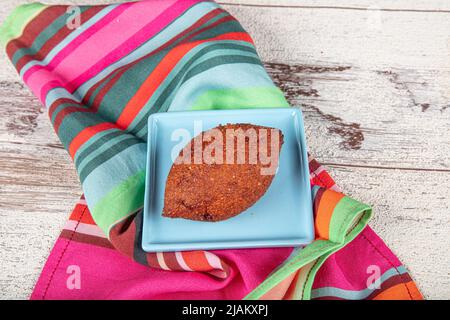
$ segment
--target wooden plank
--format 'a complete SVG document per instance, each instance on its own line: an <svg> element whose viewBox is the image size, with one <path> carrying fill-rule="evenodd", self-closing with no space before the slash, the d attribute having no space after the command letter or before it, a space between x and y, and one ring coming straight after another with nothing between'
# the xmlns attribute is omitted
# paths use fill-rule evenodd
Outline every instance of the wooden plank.
<svg viewBox="0 0 450 320"><path fill-rule="evenodd" d="M81 194L80 186L73 166L50 125L47 115L43 113L36 99L18 83L1 84L0 93L0 249L0 298L19 299L27 299L40 273L48 255L74 204Z"/></svg>
<svg viewBox="0 0 450 320"><path fill-rule="evenodd" d="M343 166L327 165L328 169L343 190L349 195L373 206L374 216L370 223L371 226L406 266L426 298L433 299L450 299L450 277L448 271L450 263L450 257L448 251L450 247L450 218L449 214L450 204L450 187L448 183L449 176L438 172L426 172L365 168L358 168Z"/></svg>
<svg viewBox="0 0 450 320"><path fill-rule="evenodd" d="M409 80L401 82L399 74L392 72L383 73L355 70L347 66L304 65L300 64L266 63L266 67L277 85L284 91L291 104L300 106L304 112L309 148L314 155L324 162L374 167L403 168L410 170L426 170L450 172L450 144L446 135L442 133L447 131L450 125L450 110L442 103L419 102L425 93L430 99L434 93L438 96L440 87L425 92L418 83L418 90L412 90L417 73L410 75L403 73L403 77L409 76ZM2 95L8 97L13 90L16 97L6 98L3 112L6 129L14 135L25 136L28 130L33 130L37 115L32 113L33 108L37 111L40 107L38 103L26 89L18 83L3 82L2 87L11 87ZM39 143L44 146L54 147L59 143L55 137L52 142L32 141L22 138L15 143ZM20 105L20 98L26 106ZM18 105L11 109L13 102ZM427 76L432 81L431 73ZM392 104L386 105L386 100Z"/></svg>
<svg viewBox="0 0 450 320"><path fill-rule="evenodd" d="M293 9L300 8L328 9L337 10L365 10L402 11L411 12L428 11L435 12L450 11L450 3L445 0L417 0L413 1L409 0L398 0L394 1L388 0L338 0L300 0L295 1L289 0L223 0L225 1L217 1L224 5L244 6L253 7L289 8Z"/></svg>
<svg viewBox="0 0 450 320"><path fill-rule="evenodd" d="M448 1L419 1L319 0L315 1L229 0L225 7L237 17L254 38L267 69L293 105L300 105L304 113L310 152L330 166L332 174L349 195L375 206L375 219L370 223L409 268L426 296L432 298L450 298L448 266L449 203L450 143L448 136L450 125L450 18ZM69 212L81 192L77 178L66 152L60 144L38 102L21 83L3 53L0 57L0 268L0 298L27 298L55 239ZM5 0L0 9L0 21L18 4L28 1ZM91 1L97 3L117 2L113 1ZM57 0L51 0L46 3L61 3Z"/></svg>
<svg viewBox="0 0 450 320"><path fill-rule="evenodd" d="M437 74L436 70L395 70L388 67L389 71L367 70L346 65L329 66L314 64L292 64L268 63L267 66L275 81L284 91L291 104L300 106L304 112L309 148L321 161L335 163L373 167L402 168L413 170L432 170L450 173L450 145L448 137L444 132L448 132L450 125L450 116L449 101L440 94L445 88L445 84L437 84L433 74ZM449 71L444 77L450 77Z"/></svg>
<svg viewBox="0 0 450 320"><path fill-rule="evenodd" d="M60 143L39 103L23 85L18 82L0 82L0 251L0 299L27 299L30 294L54 243L68 217L74 204L81 194L80 186L74 169L70 159ZM1 66L0 73L4 70Z"/></svg>
<svg viewBox="0 0 450 320"><path fill-rule="evenodd" d="M276 82L284 81L284 88L292 104L303 105L308 120L309 143L312 152L322 161L392 167L450 169L450 144L444 132L448 131L450 118L450 14L384 12L381 18L381 26L374 29L367 24L368 18L365 12L352 11L250 7L233 6L228 8L243 24L254 38L260 54L264 60L284 71L280 73L274 72ZM429 28L430 20L435 22L435 27Z"/></svg>

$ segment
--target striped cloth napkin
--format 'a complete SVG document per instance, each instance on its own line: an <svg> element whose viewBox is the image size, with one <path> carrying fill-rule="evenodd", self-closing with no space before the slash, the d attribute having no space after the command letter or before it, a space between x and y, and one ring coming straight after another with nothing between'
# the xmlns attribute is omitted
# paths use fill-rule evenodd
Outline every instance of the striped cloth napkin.
<svg viewBox="0 0 450 320"><path fill-rule="evenodd" d="M98 6L52 6L36 3L19 6L4 23L0 30L0 40L22 79L47 109L55 131L74 162L85 196L77 206L51 254L31 298L233 298L264 299L357 298L397 298L420 299L421 295L398 260L366 226L372 208L340 193L331 178L314 160L310 161L314 199L316 241L302 249L295 248L177 252L153 254L145 253L140 247L142 220L148 115L156 112L234 108L287 107L288 103L263 68L251 38L237 20L213 2L196 0L155 0ZM333 265L333 259L356 242L356 248ZM369 283L368 267L374 268L375 279ZM80 274L80 278L72 283L72 272ZM355 262L358 258L362 262L355 271ZM379 252L380 257L374 258L372 250Z"/></svg>

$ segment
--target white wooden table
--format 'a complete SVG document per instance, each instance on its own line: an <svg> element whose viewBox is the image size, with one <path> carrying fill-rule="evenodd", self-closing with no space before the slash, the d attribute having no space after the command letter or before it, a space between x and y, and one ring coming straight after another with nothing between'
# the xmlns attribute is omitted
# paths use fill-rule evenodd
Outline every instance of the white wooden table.
<svg viewBox="0 0 450 320"><path fill-rule="evenodd" d="M427 298L450 298L450 5L450 1L428 0L338 0L228 0L223 6L236 16L253 37L270 73L293 105L301 105L304 112L310 152L327 167L346 193L374 206L375 215L370 224L380 235L405 264ZM46 115L36 99L22 84L3 52L0 57L0 298L19 299L28 297L51 248L81 191L74 168L52 129ZM1 0L0 21L17 5L31 1ZM103 3L114 2L101 0L89 3ZM67 1L78 5L84 1ZM55 0L46 3L60 3Z"/></svg>

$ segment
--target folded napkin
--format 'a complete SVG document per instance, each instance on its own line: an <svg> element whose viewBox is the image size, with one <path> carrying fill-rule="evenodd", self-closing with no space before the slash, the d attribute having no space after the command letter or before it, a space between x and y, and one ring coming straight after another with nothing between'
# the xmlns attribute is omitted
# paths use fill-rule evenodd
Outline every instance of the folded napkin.
<svg viewBox="0 0 450 320"><path fill-rule="evenodd" d="M141 249L142 214L146 157L147 119L151 113L184 110L278 107L288 106L282 92L275 86L263 67L250 37L236 20L214 2L194 0L155 0L100 6L52 6L36 3L19 6L5 22L0 31L0 39L4 44L9 57L25 83L47 108L54 129L75 164L85 196L74 212L53 251L33 294L33 298L244 298L303 299L329 297L348 298L345 294L322 287L312 290L316 276L330 256L352 241L364 229L371 214L370 207L348 197L337 191L330 177L319 167L312 171L316 240L301 250L293 248L152 253L146 253ZM391 258L388 270L383 257L377 266L382 272L377 279L401 276L387 289L335 284L337 288L353 292L353 297L420 298L420 293L396 260ZM71 291L66 282L68 265L80 268L84 286ZM356 277L358 283L365 279L360 270L354 271L349 268L354 257L348 255L346 268L339 264L345 278ZM322 274L322 279L327 279L331 271ZM138 266L128 258L144 266Z"/></svg>

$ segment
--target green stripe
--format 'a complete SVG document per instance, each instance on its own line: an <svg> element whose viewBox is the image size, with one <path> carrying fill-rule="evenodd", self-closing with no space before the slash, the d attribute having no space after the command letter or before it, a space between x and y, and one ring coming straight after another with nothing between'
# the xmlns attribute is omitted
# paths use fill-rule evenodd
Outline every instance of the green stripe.
<svg viewBox="0 0 450 320"><path fill-rule="evenodd" d="M212 60L204 62L211 68L215 66L226 64L239 63L245 63L261 65L259 59L251 57L232 55L233 56L228 56L218 57L209 59ZM184 75L181 74L174 79L174 80L167 88L165 92L155 103L153 109L149 110L149 114L151 114L160 111L167 111L165 110L159 110L158 108L165 99L168 99L169 95L175 91L177 85L181 84L176 82ZM138 132L146 126L146 119L142 119L136 126L133 130L134 132ZM146 139L146 132L140 132L139 138Z"/></svg>
<svg viewBox="0 0 450 320"><path fill-rule="evenodd" d="M172 83L172 79L174 79L178 76L180 72L183 72L183 77L179 80L181 81L177 87L178 88L181 86L194 76L198 74L200 70L206 71L210 68L207 67L201 67L206 62L215 57L231 55L253 57L258 58L255 48L251 45L244 42L236 43L236 41L224 40L225 41L204 43L199 46L199 49L195 48L185 55L178 65L172 71L165 81L166 85L160 87L155 94L156 98L165 93L167 93L166 87ZM167 111L173 99L167 99L159 106L159 111ZM189 68L185 68L188 63ZM169 94L173 96L173 92Z"/></svg>
<svg viewBox="0 0 450 320"><path fill-rule="evenodd" d="M143 170L129 178L116 187L98 202L91 211L94 220L109 238L109 231L115 222L122 220L126 216L135 212L142 207L144 200L145 178L145 170Z"/></svg>
<svg viewBox="0 0 450 320"><path fill-rule="evenodd" d="M101 110L112 121L116 121L119 117L128 101L135 95L140 86L154 70L158 66L161 61L171 50L185 41L186 38L204 27L209 25L218 19L215 18L189 32L172 44L163 50L155 54L150 54L140 60L140 61L131 63L131 67L127 70L115 84L113 88L104 97L101 106L107 106L109 107ZM217 35L218 26L215 28L201 33L188 41L193 41L203 36L207 39ZM124 87L130 88L124 92L120 89ZM119 88L119 90L114 89Z"/></svg>
<svg viewBox="0 0 450 320"><path fill-rule="evenodd" d="M0 45L6 46L9 41L16 38L20 37L23 31L27 24L43 10L48 7L41 3L31 3L29 4L24 4L17 7L14 10L6 19L0 27Z"/></svg>
<svg viewBox="0 0 450 320"><path fill-rule="evenodd" d="M191 67L183 77L181 81L176 87L179 88L188 81L192 78L201 73L217 66L222 65L221 63L214 63L214 59L221 59L222 57L235 56L254 58L259 61L256 51L253 47L243 45L231 44L231 46L235 45L237 47L232 50L232 47L228 48L224 47L220 47L221 43L219 43L219 48L209 53L205 54L194 62ZM169 96L161 105L158 111L161 112L166 112L170 107L175 97L175 93L171 92Z"/></svg>
<svg viewBox="0 0 450 320"><path fill-rule="evenodd" d="M356 237L366 226L371 216L372 211L369 206L358 202L347 197L343 197L333 211L333 215L339 216L336 220L331 219L330 225L335 222L337 226L331 225L332 232L338 232L339 236L333 233L333 239L342 240L341 242L335 242L328 240L316 240L288 259L288 262L283 265L273 273L261 284L244 298L251 300L258 299L292 274L304 266L310 263L315 263L308 272L307 278L301 288L297 288L301 295L301 299L310 299L312 285L317 272L329 256L339 250ZM340 205L341 201L344 204Z"/></svg>
<svg viewBox="0 0 450 320"><path fill-rule="evenodd" d="M289 106L281 90L275 87L263 87L259 88L236 88L226 89L210 90L199 96L191 110L214 110L233 109L262 108L266 107L270 108L281 107L289 107Z"/></svg>
<svg viewBox="0 0 450 320"><path fill-rule="evenodd" d="M102 100L101 104L98 109L102 114L112 122L116 122L120 116L128 102L134 97L146 79L147 79L167 53L168 52L163 51L159 53L133 64L126 72L122 74L120 78L114 85L105 95ZM123 90L123 88L127 88L127 90Z"/></svg>
<svg viewBox="0 0 450 320"><path fill-rule="evenodd" d="M130 127L132 131L136 133L142 140L147 138L138 134L141 129L146 126L146 120L150 113L154 113L156 109L160 111L166 110L165 106L167 105L167 97L176 94L175 88L179 88L185 81L185 74L188 72L192 65L199 64L210 55L217 51L223 51L227 50L234 51L240 51L244 54L254 54L256 57L256 52L254 48L248 45L241 43L240 44L228 42L213 42L209 43L205 43L189 51L182 59L172 70L161 85L157 89L138 115L133 120ZM141 125L138 130L136 128L140 123ZM169 90L168 92L168 86L171 86ZM159 97L164 96L162 100Z"/></svg>
<svg viewBox="0 0 450 320"><path fill-rule="evenodd" d="M302 299L305 300L310 300L313 283L316 275L318 271L326 260L334 253L338 251L355 239L358 234L366 227L372 215L372 210L370 206L358 202L348 197L345 197L340 201L344 200L344 205L338 208L338 212L336 212L338 216L344 216L339 232L340 232L340 236L333 235L336 239L341 238L343 241L337 244L337 246L328 252L324 254L319 258L310 272L310 275L304 287ZM346 204L351 203L351 206ZM335 229L332 226L331 230ZM333 221L329 224L332 225Z"/></svg>
<svg viewBox="0 0 450 320"><path fill-rule="evenodd" d="M86 104L92 107L94 102L101 90L109 84L119 73L123 71L124 66L118 68L112 72L106 77L95 84L93 86L98 85L97 87L92 93L89 99ZM100 109L102 105L106 105L104 103L104 98L97 107L97 112L100 112ZM107 117L107 113L103 112L103 109L102 111ZM120 97L121 97L125 95L121 95Z"/></svg>
<svg viewBox="0 0 450 320"><path fill-rule="evenodd" d="M109 144L107 143L112 139L116 139L120 136L120 132L113 132L109 135L104 137L88 148L82 151L84 152L78 156L75 164L77 166L81 182L83 182L86 178L95 168L115 155L110 151L115 149L115 152L121 151L130 146L141 141L133 137L120 142L113 142ZM240 49L244 48L244 51L248 51L254 53L254 49L234 44L226 44L226 48ZM86 157L90 157L93 152L100 153L95 158L91 160L86 164L82 166L80 164ZM223 49L223 46L211 46L204 52L209 52L214 49L221 48ZM183 77L183 72L177 72L177 77L171 83L176 83L178 77ZM164 92L170 91L170 94L173 94L174 88L169 85ZM108 144L107 148L103 144Z"/></svg>
<svg viewBox="0 0 450 320"><path fill-rule="evenodd" d="M347 235L348 230L351 226L352 221L357 214L371 209L366 205L361 203L349 197L345 196L337 203L333 211L329 225L329 237L330 241L338 243L344 243ZM371 211L367 213L370 215Z"/></svg>
<svg viewBox="0 0 450 320"><path fill-rule="evenodd" d="M244 63L260 65L260 60L256 56L252 56L233 54L226 54L210 58L191 69L190 67L195 61L191 60L181 72L177 73L177 75L169 84L161 95L154 104L153 111L150 113L157 112L166 112L175 94L175 90L191 78L196 75L220 65L239 63ZM161 107L166 104L166 109ZM220 47L216 49L220 49Z"/></svg>
<svg viewBox="0 0 450 320"><path fill-rule="evenodd" d="M79 103L73 102L63 102L65 103L60 103L54 110L51 116L51 123L54 125L57 115L62 111L67 108L76 107L87 110L89 110L89 108L85 105Z"/></svg>
<svg viewBox="0 0 450 320"><path fill-rule="evenodd" d="M103 119L100 114L98 114L91 112L80 112L78 111L64 117L57 133L62 143L67 149L70 144L75 137L82 131L88 127L96 125L102 123L108 122Z"/></svg>

